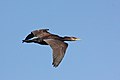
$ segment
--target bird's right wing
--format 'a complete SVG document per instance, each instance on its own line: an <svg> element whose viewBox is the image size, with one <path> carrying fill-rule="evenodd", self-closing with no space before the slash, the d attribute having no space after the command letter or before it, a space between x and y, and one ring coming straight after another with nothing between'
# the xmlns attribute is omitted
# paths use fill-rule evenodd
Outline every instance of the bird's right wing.
<svg viewBox="0 0 120 80"><path fill-rule="evenodd" d="M65 54L66 50L68 46L68 44L62 41L53 39L44 39L45 42L50 45L53 51L53 63L52 63L54 67L57 67L59 65L63 58Z"/></svg>
<svg viewBox="0 0 120 80"><path fill-rule="evenodd" d="M25 39L26 40L28 40L34 37L39 37L40 38L46 36L45 32L46 33L48 34L48 32L46 32L50 29L39 29L41 30L35 30L30 33L30 35L29 33Z"/></svg>
<svg viewBox="0 0 120 80"><path fill-rule="evenodd" d="M38 29L40 30L35 30L30 33L33 33L35 37L43 38L44 37L48 35L49 34L51 34L47 31L50 29Z"/></svg>
<svg viewBox="0 0 120 80"><path fill-rule="evenodd" d="M27 40L28 40L34 37L34 34L32 32L24 39Z"/></svg>

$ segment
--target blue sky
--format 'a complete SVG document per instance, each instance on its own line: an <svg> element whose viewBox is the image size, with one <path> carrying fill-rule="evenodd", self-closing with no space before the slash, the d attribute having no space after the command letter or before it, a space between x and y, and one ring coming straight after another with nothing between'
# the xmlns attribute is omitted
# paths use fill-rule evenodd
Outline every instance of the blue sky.
<svg viewBox="0 0 120 80"><path fill-rule="evenodd" d="M120 0L58 0L2 0L0 2L0 34L1 38L0 47L1 48L0 53L0 80L120 80ZM41 28L49 28L51 33L57 34L61 36L74 36L78 37L82 39L81 41L69 42L69 46L67 50L66 54L63 60L60 65L56 68L52 67L52 49L48 46L43 46L36 44L22 44L21 42L25 37L28 34L32 31Z"/></svg>

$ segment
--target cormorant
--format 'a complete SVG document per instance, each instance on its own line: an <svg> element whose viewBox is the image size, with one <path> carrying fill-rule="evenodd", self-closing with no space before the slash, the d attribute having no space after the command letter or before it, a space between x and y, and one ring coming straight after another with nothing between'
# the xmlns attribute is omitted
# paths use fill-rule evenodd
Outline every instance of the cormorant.
<svg viewBox="0 0 120 80"><path fill-rule="evenodd" d="M52 65L55 67L57 67L59 65L63 58L65 54L66 50L68 46L69 45L65 42L63 41L72 41L81 40L79 38L73 37L67 37L69 36L61 37L57 35L53 34L52 34L49 32L47 31L50 29L38 29L40 30L35 30L30 33L25 39L26 40L21 40L24 42L29 43L33 43L31 42L36 43L43 45L50 45L51 49L52 47L53 53L53 61Z"/></svg>

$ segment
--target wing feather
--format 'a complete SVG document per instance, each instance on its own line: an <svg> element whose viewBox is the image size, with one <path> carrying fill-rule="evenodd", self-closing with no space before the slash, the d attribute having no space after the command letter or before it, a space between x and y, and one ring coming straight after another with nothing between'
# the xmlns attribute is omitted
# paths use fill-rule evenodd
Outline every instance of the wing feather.
<svg viewBox="0 0 120 80"><path fill-rule="evenodd" d="M52 65L55 67L57 67L59 65L63 58L65 54L66 50L68 46L68 44L62 41L54 39L44 39L45 42L50 45L53 51L53 61Z"/></svg>

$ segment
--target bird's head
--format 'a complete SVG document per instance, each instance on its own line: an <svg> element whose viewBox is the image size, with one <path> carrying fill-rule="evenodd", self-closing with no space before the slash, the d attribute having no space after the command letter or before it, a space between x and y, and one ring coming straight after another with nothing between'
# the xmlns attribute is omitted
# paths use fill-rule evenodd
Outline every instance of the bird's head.
<svg viewBox="0 0 120 80"><path fill-rule="evenodd" d="M73 37L69 37L71 38L71 40L75 41L78 40L82 40L79 38Z"/></svg>
<svg viewBox="0 0 120 80"><path fill-rule="evenodd" d="M71 41L82 40L80 38L72 37L65 36L64 39L66 41Z"/></svg>

